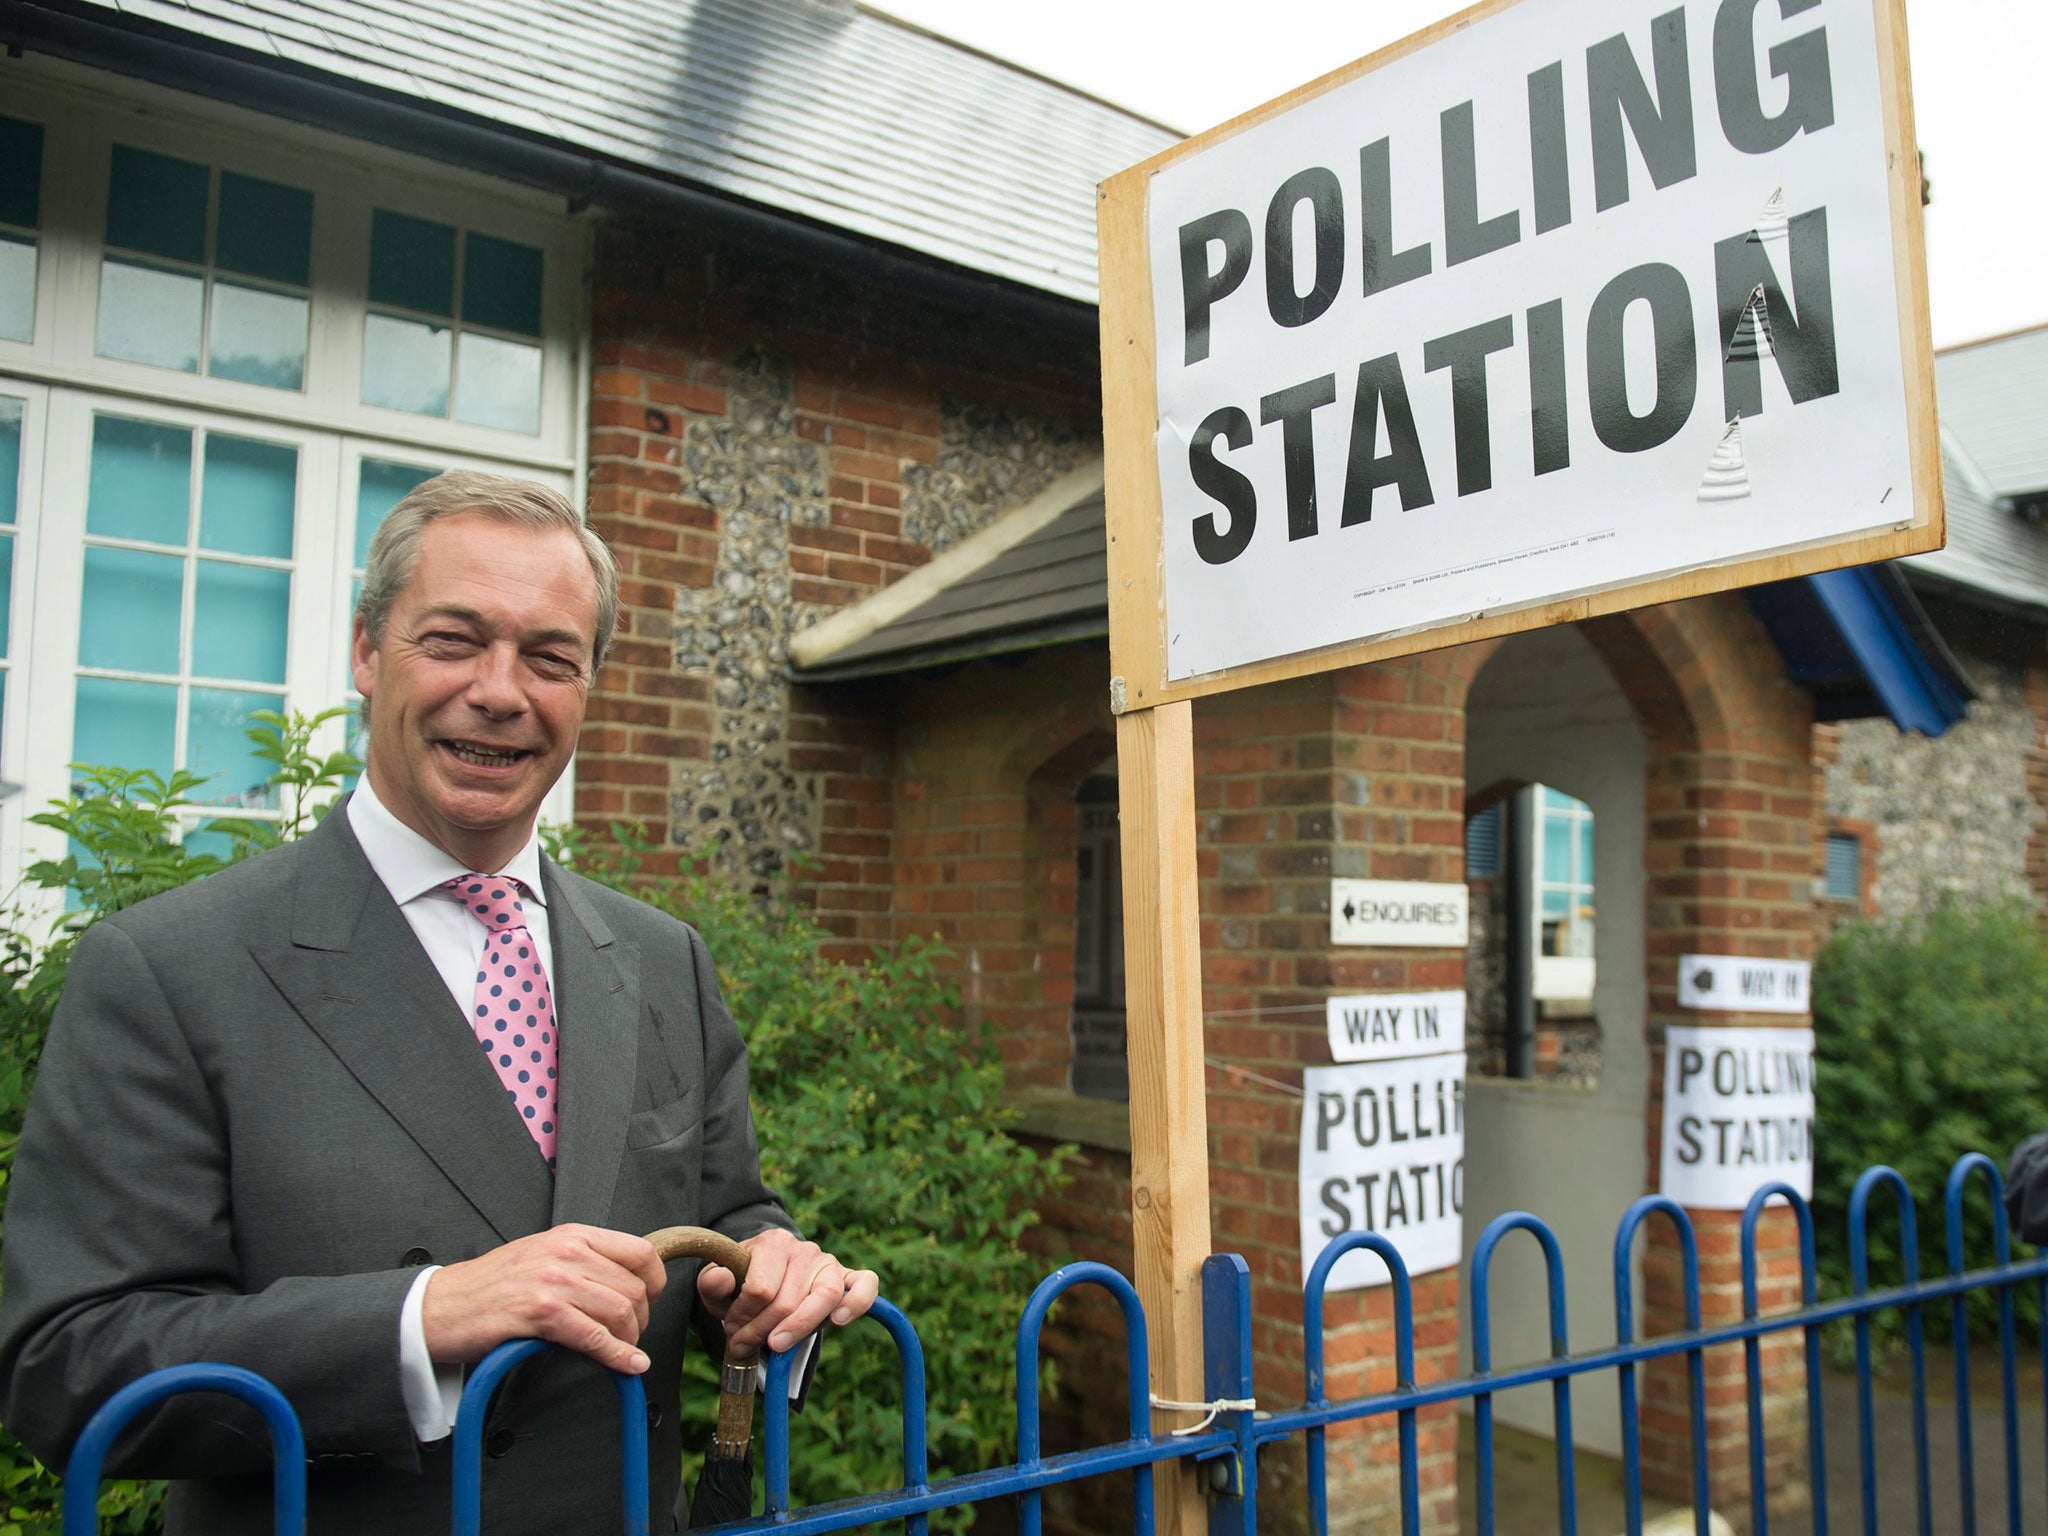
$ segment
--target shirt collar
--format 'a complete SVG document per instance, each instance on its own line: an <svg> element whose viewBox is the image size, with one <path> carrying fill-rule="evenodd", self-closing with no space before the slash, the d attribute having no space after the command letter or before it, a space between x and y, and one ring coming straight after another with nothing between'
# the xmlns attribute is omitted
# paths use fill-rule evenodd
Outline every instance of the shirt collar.
<svg viewBox="0 0 2048 1536"><path fill-rule="evenodd" d="M361 777L346 806L349 824L371 867L393 899L401 907L472 871L397 817L376 797L367 774ZM541 880L541 857L537 828L510 861L496 872L520 881L536 901L545 907L547 894Z"/></svg>

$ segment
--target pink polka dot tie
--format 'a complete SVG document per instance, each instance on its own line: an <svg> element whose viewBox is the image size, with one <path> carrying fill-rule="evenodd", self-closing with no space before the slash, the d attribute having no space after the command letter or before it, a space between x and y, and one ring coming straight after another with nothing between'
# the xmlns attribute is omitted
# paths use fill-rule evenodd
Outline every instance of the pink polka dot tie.
<svg viewBox="0 0 2048 1536"><path fill-rule="evenodd" d="M525 887L507 876L470 873L446 884L488 930L477 974L471 1025L551 1171L556 1165L558 1101L556 1024L547 974L524 916Z"/></svg>

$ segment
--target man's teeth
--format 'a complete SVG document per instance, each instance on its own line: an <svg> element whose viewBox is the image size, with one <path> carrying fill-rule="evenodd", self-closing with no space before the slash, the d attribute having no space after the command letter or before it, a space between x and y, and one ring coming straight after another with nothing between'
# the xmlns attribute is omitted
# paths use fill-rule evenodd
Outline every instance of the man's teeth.
<svg viewBox="0 0 2048 1536"><path fill-rule="evenodd" d="M516 751L491 752L458 743L449 743L451 749L461 760L482 766L508 766L517 760L522 754Z"/></svg>

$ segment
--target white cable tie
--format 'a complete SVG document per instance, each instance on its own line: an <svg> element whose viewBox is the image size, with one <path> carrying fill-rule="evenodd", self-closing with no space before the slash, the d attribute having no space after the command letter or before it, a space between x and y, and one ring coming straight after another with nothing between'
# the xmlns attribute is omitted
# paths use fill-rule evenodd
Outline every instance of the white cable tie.
<svg viewBox="0 0 2048 1536"><path fill-rule="evenodd" d="M1197 1434L1209 1428L1222 1411L1255 1411L1257 1406L1254 1398L1226 1399L1190 1402L1165 1399L1156 1394L1150 1394L1150 1405L1154 1410L1204 1413L1205 1417L1198 1423L1169 1431L1175 1437Z"/></svg>

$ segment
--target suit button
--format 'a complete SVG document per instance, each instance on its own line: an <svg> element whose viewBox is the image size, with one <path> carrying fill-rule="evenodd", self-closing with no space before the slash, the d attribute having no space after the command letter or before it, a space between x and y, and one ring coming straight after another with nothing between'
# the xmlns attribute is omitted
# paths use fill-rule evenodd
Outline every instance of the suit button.
<svg viewBox="0 0 2048 1536"><path fill-rule="evenodd" d="M502 1458L511 1452L514 1442L514 1433L508 1428L501 1427L489 1432L485 1440L485 1450L487 1455L493 1458Z"/></svg>
<svg viewBox="0 0 2048 1536"><path fill-rule="evenodd" d="M658 1430L662 1427L664 1416L661 1405L650 1401L647 1405L647 1416L650 1429Z"/></svg>
<svg viewBox="0 0 2048 1536"><path fill-rule="evenodd" d="M407 1249L400 1260L404 1267L423 1267L434 1262L431 1252L423 1247L417 1246Z"/></svg>

